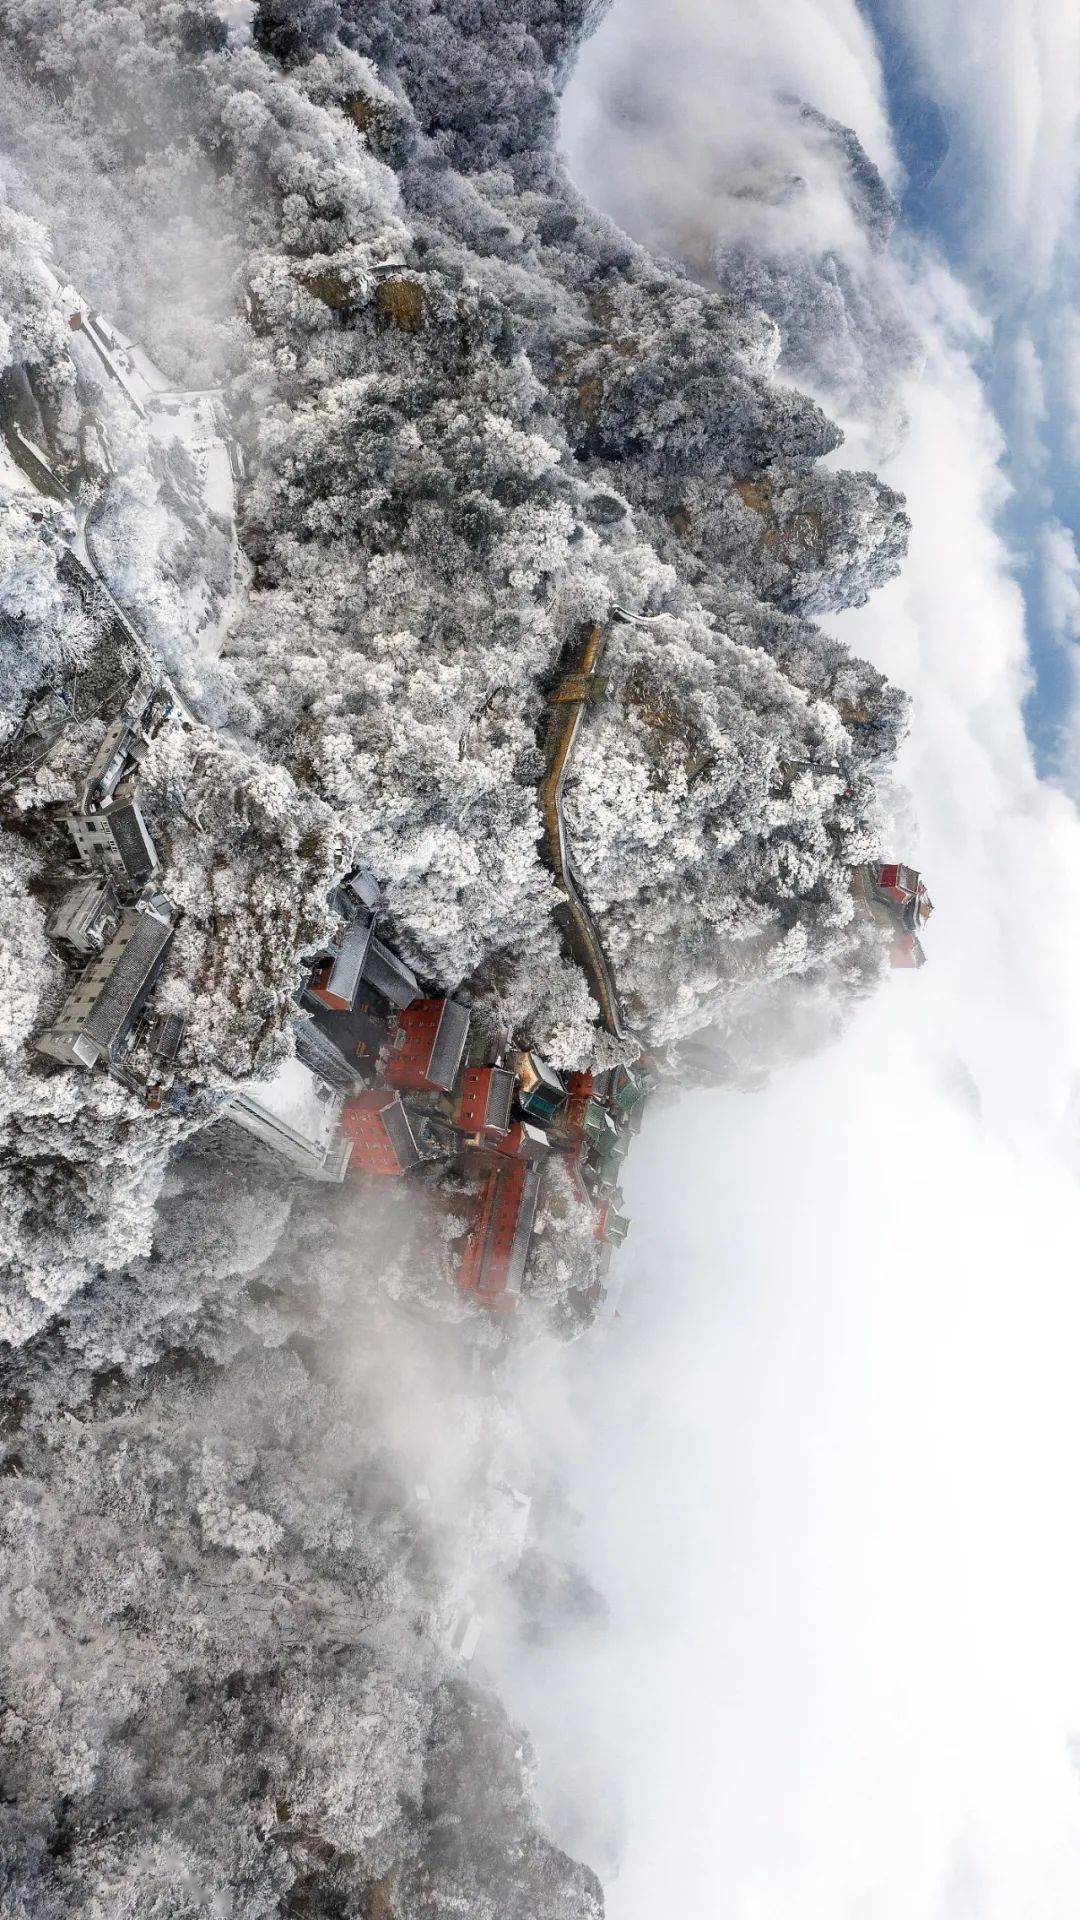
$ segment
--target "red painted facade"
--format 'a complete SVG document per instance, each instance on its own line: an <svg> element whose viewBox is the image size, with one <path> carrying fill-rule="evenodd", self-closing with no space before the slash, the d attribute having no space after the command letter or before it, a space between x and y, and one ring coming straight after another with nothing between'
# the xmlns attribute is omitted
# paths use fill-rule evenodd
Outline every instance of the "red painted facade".
<svg viewBox="0 0 1080 1920"><path fill-rule="evenodd" d="M363 1093L346 1103L341 1114L341 1132L354 1143L349 1171L362 1171L397 1177L404 1172L396 1149L386 1129L382 1115L384 1109L396 1102L397 1095L385 1089L373 1089Z"/></svg>
<svg viewBox="0 0 1080 1920"><path fill-rule="evenodd" d="M546 1136L538 1129L528 1126L520 1121L514 1121L507 1132L503 1137L490 1140L487 1144L497 1153L513 1158L532 1159L537 1157L538 1140L546 1145Z"/></svg>
<svg viewBox="0 0 1080 1920"><path fill-rule="evenodd" d="M327 985L332 971L333 961L327 961L320 964L313 972L308 985L308 993L331 1011L348 1011L350 1004L348 1000L337 994L330 992Z"/></svg>
<svg viewBox="0 0 1080 1920"><path fill-rule="evenodd" d="M458 1275L458 1287L496 1312L509 1313L516 1309L517 1296L506 1291L515 1235L521 1213L528 1168L525 1162L512 1161L504 1167L492 1170L487 1177L477 1217L461 1257Z"/></svg>
<svg viewBox="0 0 1080 1920"><path fill-rule="evenodd" d="M574 1141L580 1141L584 1136L585 1119L590 1096L583 1094L572 1094L568 1101L561 1117L561 1124L567 1135ZM592 1079L590 1075L577 1077Z"/></svg>
<svg viewBox="0 0 1080 1920"><path fill-rule="evenodd" d="M595 1075L590 1071L575 1071L568 1073L564 1076L568 1093L573 1098L585 1100L592 1096L595 1083Z"/></svg>
<svg viewBox="0 0 1080 1920"><path fill-rule="evenodd" d="M516 1121L512 1125L507 1134L495 1143L495 1150L501 1154L509 1156L515 1156L521 1154L524 1138L523 1128L520 1121Z"/></svg>
<svg viewBox="0 0 1080 1920"><path fill-rule="evenodd" d="M919 939L909 931L896 934L889 951L890 966L894 968L920 968L925 962L925 955Z"/></svg>
<svg viewBox="0 0 1080 1920"><path fill-rule="evenodd" d="M468 1067L462 1073L457 1091L454 1123L465 1133L478 1133L488 1131L503 1133L503 1128L492 1129L490 1125L490 1107L495 1069L491 1067Z"/></svg>
<svg viewBox="0 0 1080 1920"><path fill-rule="evenodd" d="M396 1016L394 1043L387 1060L386 1079L392 1086L405 1090L429 1092L439 1090L436 1083L429 1078L429 1071L445 1003L442 998L431 998L417 1001Z"/></svg>

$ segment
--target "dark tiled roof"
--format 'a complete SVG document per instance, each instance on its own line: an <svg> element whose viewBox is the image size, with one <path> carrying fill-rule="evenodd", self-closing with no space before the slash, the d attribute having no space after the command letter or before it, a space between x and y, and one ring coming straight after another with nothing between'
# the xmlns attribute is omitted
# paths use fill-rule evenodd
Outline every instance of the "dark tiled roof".
<svg viewBox="0 0 1080 1920"><path fill-rule="evenodd" d="M471 1018L471 1009L458 1002L446 999L443 1005L435 1040L430 1057L426 1077L433 1086L448 1090L453 1086L460 1068L468 1035Z"/></svg>
<svg viewBox="0 0 1080 1920"><path fill-rule="evenodd" d="M81 1024L90 1037L109 1052L118 1044L150 992L173 931L151 915L132 912L124 915L116 941L110 944L93 971L101 974L103 982L92 1007ZM109 959L122 937L124 944L114 959Z"/></svg>
<svg viewBox="0 0 1080 1920"><path fill-rule="evenodd" d="M520 1292L525 1278L529 1257L539 1194L542 1165L531 1161L526 1173L506 1276L506 1291L512 1293Z"/></svg>
<svg viewBox="0 0 1080 1920"><path fill-rule="evenodd" d="M351 1007L357 996L373 935L374 917L370 914L363 914L345 927L326 985L328 991L345 1002Z"/></svg>
<svg viewBox="0 0 1080 1920"><path fill-rule="evenodd" d="M509 1129L512 1106L517 1084L517 1076L506 1069L496 1068L491 1071L490 1089L487 1106L486 1123L489 1128L504 1133Z"/></svg>
<svg viewBox="0 0 1080 1920"><path fill-rule="evenodd" d="M373 936L363 969L363 979L386 998L392 1006L400 1010L410 1005L420 994L419 982L410 968L403 962L377 937Z"/></svg>
<svg viewBox="0 0 1080 1920"><path fill-rule="evenodd" d="M338 1045L311 1020L297 1019L294 1024L296 1055L310 1068L330 1084L342 1088L349 1088L360 1075Z"/></svg>
<svg viewBox="0 0 1080 1920"><path fill-rule="evenodd" d="M186 1022L183 1016L176 1014L162 1016L153 1039L153 1053L157 1058L170 1062L176 1058L185 1028Z"/></svg>
<svg viewBox="0 0 1080 1920"><path fill-rule="evenodd" d="M133 880L139 880L153 872L157 864L156 850L135 802L122 802L109 808L106 815L112 835L126 871Z"/></svg>
<svg viewBox="0 0 1080 1920"><path fill-rule="evenodd" d="M380 1113L380 1118L402 1169L407 1171L419 1164L422 1157L407 1113L399 1097L385 1106Z"/></svg>

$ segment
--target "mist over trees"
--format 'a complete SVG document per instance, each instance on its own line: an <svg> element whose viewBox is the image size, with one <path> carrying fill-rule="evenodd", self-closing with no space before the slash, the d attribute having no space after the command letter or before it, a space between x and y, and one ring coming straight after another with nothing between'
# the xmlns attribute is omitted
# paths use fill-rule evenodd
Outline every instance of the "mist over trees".
<svg viewBox="0 0 1080 1920"><path fill-rule="evenodd" d="M853 916L851 868L884 850L882 791L905 719L905 699L812 618L862 601L900 566L908 529L902 501L871 474L822 465L841 437L816 402L776 378L786 314L810 312L780 265L731 256L708 287L648 253L584 203L556 154L558 94L596 0L531 0L510 10L457 0L259 0L250 31L211 0L0 0L0 399L71 495L46 501L7 460L0 468L0 749L58 676L95 670L115 633L64 565L74 514L92 489L107 577L198 715L156 739L141 770L145 807L181 913L161 1000L188 1018L187 1104L151 1115L113 1080L45 1069L28 1044L64 998L65 972L44 936L70 806L102 729L79 719L40 769L6 776L0 851L0 1175L6 1598L0 1889L12 1916L375 1914L589 1920L603 1909L598 1883L544 1838L524 1738L461 1666L448 1626L482 1589L542 1638L564 1614L603 1617L563 1550L507 1534L508 1491L530 1485L496 1370L500 1340L439 1286L461 1215L454 1192L301 1191L221 1150L221 1099L289 1053L289 1001L336 878L358 861L378 875L395 949L433 983L468 993L477 1021L568 1066L606 1065L626 1049L603 1032L585 974L564 955L536 806L545 702L563 645L584 622L606 627L606 696L589 714L565 796L575 861L637 1036L672 1071L742 1083L830 1034L883 965L879 936ZM163 450L65 337L39 268L48 258L180 383L221 387L244 459L235 575L228 527L198 505L190 463ZM545 1201L535 1271L539 1325L572 1331L582 1249L556 1179ZM858 166L842 130L821 125L845 169ZM888 213L860 173L874 234Z"/></svg>

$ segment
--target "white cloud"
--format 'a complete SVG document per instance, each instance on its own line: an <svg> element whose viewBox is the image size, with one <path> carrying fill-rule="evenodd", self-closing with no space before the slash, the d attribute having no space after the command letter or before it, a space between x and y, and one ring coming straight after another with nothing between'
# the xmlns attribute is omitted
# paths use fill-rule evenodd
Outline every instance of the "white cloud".
<svg viewBox="0 0 1080 1920"><path fill-rule="evenodd" d="M1030 682L1022 599L992 521L1005 495L998 468L1001 438L959 332L945 318L925 274L911 297L920 305L928 355L923 381L908 394L911 435L884 476L907 492L913 520L911 552L902 578L837 626L847 641L870 655L916 696L915 722L901 770L919 812L915 856L926 867L941 905L931 943L935 964L920 977L921 990L909 1015L913 1042L930 1049L947 1037L975 1072L991 1129L1020 1148L1040 1138L1048 1151L1075 1152L1073 1133L1060 1133L1080 1055L1080 1004L1073 957L1080 934L1080 911L1061 878L1080 861L1080 822L1070 802L1036 778L1023 726L1022 703Z"/></svg>
<svg viewBox="0 0 1080 1920"><path fill-rule="evenodd" d="M1080 315L1073 306L1063 312L1056 339L1057 380L1060 397L1062 435L1066 456L1075 467L1080 467Z"/></svg>
<svg viewBox="0 0 1080 1920"><path fill-rule="evenodd" d="M1047 452L1042 435L1048 416L1045 368L1029 327L1022 327L1007 349L1012 377L1011 410L1013 420L1011 452L1024 470L1034 474L1046 464Z"/></svg>
<svg viewBox="0 0 1080 1920"><path fill-rule="evenodd" d="M647 0L617 0L616 11L584 50L564 110L562 133L571 171L613 216L650 243L670 246L674 236L693 253L696 229L703 226L705 243L741 237L747 219L768 221L769 209L743 195L745 185L797 175L807 188L794 216L801 223L811 220L822 245L861 246L831 169L822 164L819 136L779 103L782 96L803 100L856 126L870 154L891 177L898 176L869 29L850 0L810 0L802 7L798 34L791 33L791 10L784 0L763 0L750 12L713 6L709 0L685 0L677 7L659 10ZM778 204L772 211L778 230L791 214ZM714 77L724 74L722 111Z"/></svg>
<svg viewBox="0 0 1080 1920"><path fill-rule="evenodd" d="M1076 219L1076 170L1080 99L1080 13L1072 0L970 0L962 7L943 7L938 0L899 0L897 11L918 49L930 88L948 113L959 147L949 164L963 168L970 214L967 236L977 258L1017 283L1046 280L1055 256Z"/></svg>
<svg viewBox="0 0 1080 1920"><path fill-rule="evenodd" d="M1047 418L1047 405L1044 374L1039 354L1029 329L1022 327L1012 346L1017 401L1032 424L1041 424Z"/></svg>
<svg viewBox="0 0 1080 1920"><path fill-rule="evenodd" d="M1047 622L1056 637L1065 641L1080 641L1080 559L1072 532L1058 521L1052 521L1041 530L1039 542L1039 558L1041 570L1041 591Z"/></svg>
<svg viewBox="0 0 1080 1920"><path fill-rule="evenodd" d="M1035 777L1020 710L1030 680L1021 596L993 523L1005 497L1001 436L974 368L984 326L956 280L923 260L909 290L928 351L922 379L905 394L910 434L883 474L907 491L915 528L905 574L837 629L915 693L915 721L901 771L913 800L898 800L898 850L924 867L936 905L925 971L892 979L832 1054L782 1076L762 1097L698 1096L651 1118L630 1169L634 1228L623 1314L603 1347L585 1342L561 1365L534 1354L520 1368L539 1446L557 1441L586 1514L582 1551L613 1604L611 1638L507 1660L501 1679L538 1735L542 1788L569 1845L622 1859L609 1893L610 1920L642 1920L662 1910L743 1920L1072 1920L1080 1903L1080 1786L1069 1754L1080 1724L1080 1545L1071 1519L1080 1422L1077 1391L1080 1120L1080 820L1070 800ZM695 56L718 123L753 108L766 141L771 81L804 67L804 92L851 121L879 96L855 16L824 5L737 21L683 6L675 23L655 13L657 34L698 34ZM626 0L570 107L601 150L607 76L648 57L648 8ZM826 99L810 86L828 45L855 51ZM1024 67L1025 107L1005 129L1017 152L1034 82ZM1018 221L1030 178L1005 208Z"/></svg>
<svg viewBox="0 0 1080 1920"><path fill-rule="evenodd" d="M574 170L615 202L636 206L638 228L654 171L677 157L705 126L718 155L730 154L747 136L774 141L778 127L769 103L777 91L797 94L855 128L871 156L895 182L898 176L871 32L852 0L764 0L752 10L697 0L659 9L649 0L616 0L615 12L584 52L564 120L564 137ZM968 212L964 230L975 259L1025 289L1048 279L1053 262L1076 230L1076 166L1080 119L1080 14L1071 0L976 0L964 7L942 7L937 0L896 0L896 17L911 39L927 85L947 112L954 148L945 165L961 176ZM617 112L643 97L671 108L658 146L656 123L613 129ZM683 191L696 196L701 182L684 176Z"/></svg>
<svg viewBox="0 0 1080 1920"><path fill-rule="evenodd" d="M1072 1172L1036 1154L1014 1155L942 1091L936 1061L908 1042L900 982L823 1074L820 1063L795 1072L761 1101L696 1100L656 1123L632 1196L639 1238L621 1320L601 1352L574 1354L568 1416L553 1410L549 1380L536 1395L538 1424L558 1423L570 1445L590 1570L612 1598L612 1638L517 1670L518 1701L541 1738L542 1784L567 1780L566 1834L587 1847L590 1807L625 1834L621 1872L608 1891L611 1920L640 1920L661 1910L748 1920L945 1920L967 1886L979 1920L1073 1920L1080 1881L1080 1792L1069 1758L1069 1735L1080 1723L1080 1548L1069 1522L1080 1421L1073 1381L1080 1312L1070 1256L1080 1219ZM623 1795L618 1817L604 1806L612 1777Z"/></svg>

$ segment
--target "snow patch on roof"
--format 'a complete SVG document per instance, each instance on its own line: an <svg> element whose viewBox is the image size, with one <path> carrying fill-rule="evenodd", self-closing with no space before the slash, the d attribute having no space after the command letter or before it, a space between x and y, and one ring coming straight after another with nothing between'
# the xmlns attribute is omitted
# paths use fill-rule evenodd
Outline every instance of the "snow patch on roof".
<svg viewBox="0 0 1080 1920"><path fill-rule="evenodd" d="M283 1061L269 1080L252 1083L246 1091L259 1106L318 1146L329 1145L335 1131L338 1107L335 1101L320 1097L320 1085L310 1071L299 1059Z"/></svg>

